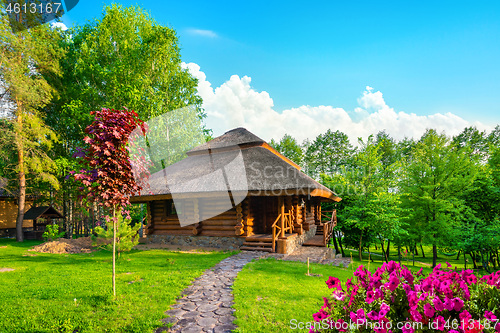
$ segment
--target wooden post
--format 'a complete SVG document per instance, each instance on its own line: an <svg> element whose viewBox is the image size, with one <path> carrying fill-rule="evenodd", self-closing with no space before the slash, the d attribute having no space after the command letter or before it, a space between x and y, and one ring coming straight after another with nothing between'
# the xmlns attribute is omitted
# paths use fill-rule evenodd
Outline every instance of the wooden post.
<svg viewBox="0 0 500 333"><path fill-rule="evenodd" d="M285 215L284 217L285 211L284 199L281 195L279 198L279 204L281 213L280 221L281 233L281 237L284 238L285 238L285 225L284 223L285 219Z"/></svg>

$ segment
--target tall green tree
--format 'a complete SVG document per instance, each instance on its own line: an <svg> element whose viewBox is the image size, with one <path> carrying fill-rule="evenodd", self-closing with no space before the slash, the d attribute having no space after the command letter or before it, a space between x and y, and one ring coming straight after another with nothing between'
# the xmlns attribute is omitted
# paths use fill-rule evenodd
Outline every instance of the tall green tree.
<svg viewBox="0 0 500 333"><path fill-rule="evenodd" d="M386 177L384 172L382 142L376 143L375 138L371 136L365 141L360 140L360 147L353 157L351 169L344 166L340 176L336 176L332 178L333 183L345 184L344 190L333 187L343 198L343 206L339 213L341 219L346 226L344 232L355 231L360 259L362 258L362 249L378 238L383 248L385 240L389 241L404 233L398 195L389 191L392 185L391 180ZM386 168L391 169L391 165Z"/></svg>
<svg viewBox="0 0 500 333"><path fill-rule="evenodd" d="M400 187L403 194L406 207L411 212L410 219L415 230L420 230L433 247L433 267L437 263L437 245L446 245L453 221L459 217L464 211L465 202L459 196L470 187L477 175L477 161L451 143L450 139L445 134L439 134L434 130L428 130L417 144L413 152L413 158L405 166Z"/></svg>
<svg viewBox="0 0 500 333"><path fill-rule="evenodd" d="M348 136L344 133L338 130L336 131L328 130L323 134L318 135L314 141L308 145L305 151L304 162L306 165L306 169L312 177L319 178L320 174L326 174L332 176L340 171L342 167L350 166L355 149L350 142Z"/></svg>
<svg viewBox="0 0 500 333"><path fill-rule="evenodd" d="M47 153L56 139L56 134L44 123L42 110L51 100L57 92L50 83L55 81L60 72L58 59L62 56L62 50L59 46L60 30L52 30L47 24L19 32L13 33L6 16L3 12L0 16L0 81L3 103L8 109L7 118L11 121L10 125L3 124L0 146L9 148L9 140L14 139L12 148L17 152L13 170L16 178L16 185L18 196L18 212L16 224L16 235L18 241L23 241L22 225L24 216L27 184L27 175L31 175L40 180L48 182L57 187L58 183L53 174L55 167L54 163Z"/></svg>
<svg viewBox="0 0 500 333"><path fill-rule="evenodd" d="M302 166L303 156L303 151L299 144L297 143L296 139L291 136L292 135L285 134L282 139L278 143L273 140L270 141L270 145L283 155L288 158L295 163L300 166Z"/></svg>
<svg viewBox="0 0 500 333"><path fill-rule="evenodd" d="M135 110L145 121L170 111L190 105L196 106L200 117L205 117L201 105L202 101L197 92L197 80L182 65L177 35L173 29L159 24L144 10L138 7L125 7L114 4L104 8L102 17L69 31L63 46L68 50L67 56L61 60L64 76L60 88L62 92L61 97L54 106L57 110L49 115L55 127L67 141L76 140L78 145L84 134L84 130L91 122L90 112L104 107L118 109L124 107Z"/></svg>

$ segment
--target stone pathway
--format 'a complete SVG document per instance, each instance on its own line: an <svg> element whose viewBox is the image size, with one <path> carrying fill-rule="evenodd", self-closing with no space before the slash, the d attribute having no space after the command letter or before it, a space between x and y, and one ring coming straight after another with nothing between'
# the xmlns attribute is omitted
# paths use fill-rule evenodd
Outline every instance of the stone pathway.
<svg viewBox="0 0 500 333"><path fill-rule="evenodd" d="M202 332L221 333L230 332L237 327L232 322L236 319L233 315L234 309L232 309L233 301L232 286L237 273L248 263L252 260L264 257L269 254L265 252L251 251L241 251L240 253L225 259L207 271L193 282L194 283L183 291L183 296L172 308L164 313L170 316L162 321L166 324L171 322L175 325L169 330L166 326L160 328L155 331L156 333L163 332L201 333Z"/></svg>

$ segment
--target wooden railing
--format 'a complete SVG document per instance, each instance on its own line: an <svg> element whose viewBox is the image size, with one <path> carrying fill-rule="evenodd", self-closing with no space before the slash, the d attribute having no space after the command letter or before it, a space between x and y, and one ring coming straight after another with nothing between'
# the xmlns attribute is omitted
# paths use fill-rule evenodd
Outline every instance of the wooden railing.
<svg viewBox="0 0 500 333"><path fill-rule="evenodd" d="M337 225L337 221L336 210L332 210L334 211L323 211L321 215L326 218L328 219L329 217L329 221L324 222L320 223L323 225L323 243L325 247L326 247L333 234L333 228ZM325 214L327 213L331 213L331 217Z"/></svg>
<svg viewBox="0 0 500 333"><path fill-rule="evenodd" d="M291 233L293 232L293 221L294 217L292 211L287 212L289 213L285 213L283 214L284 222L284 230L282 230L281 225L281 220L282 214L279 214L272 226L272 251L275 252L275 249L277 237L281 235L284 236L287 231Z"/></svg>

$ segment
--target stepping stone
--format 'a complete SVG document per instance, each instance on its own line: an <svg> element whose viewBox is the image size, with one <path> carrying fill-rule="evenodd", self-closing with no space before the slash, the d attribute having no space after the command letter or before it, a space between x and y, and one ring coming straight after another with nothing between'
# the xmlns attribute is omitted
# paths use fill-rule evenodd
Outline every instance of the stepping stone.
<svg viewBox="0 0 500 333"><path fill-rule="evenodd" d="M186 328L182 328L181 332L184 333L198 333L202 332L202 327L201 327L197 325L193 325Z"/></svg>
<svg viewBox="0 0 500 333"><path fill-rule="evenodd" d="M237 326L233 324L224 324L226 325L216 326L214 329L214 333L231 333L231 331L237 328Z"/></svg>
<svg viewBox="0 0 500 333"><path fill-rule="evenodd" d="M220 316L223 316L228 315L233 313L233 309L227 308L220 308L216 310L215 313L216 314Z"/></svg>
<svg viewBox="0 0 500 333"><path fill-rule="evenodd" d="M186 312L186 311L179 309L172 309L167 311L164 313L170 316L174 317L178 316L179 317L185 314Z"/></svg>
<svg viewBox="0 0 500 333"><path fill-rule="evenodd" d="M181 308L184 310L188 311L192 311L196 309L198 307L194 304L192 303L188 303L186 304Z"/></svg>
<svg viewBox="0 0 500 333"><path fill-rule="evenodd" d="M236 319L237 318L231 315L227 315L229 316L222 316L219 318L219 322L222 324L232 324Z"/></svg>
<svg viewBox="0 0 500 333"><path fill-rule="evenodd" d="M218 306L213 304L205 304L200 306L199 306L197 310L202 313L205 312L214 311L218 309Z"/></svg>
<svg viewBox="0 0 500 333"><path fill-rule="evenodd" d="M197 321L199 325L205 328L212 328L217 324L217 320L213 318L202 318Z"/></svg>

